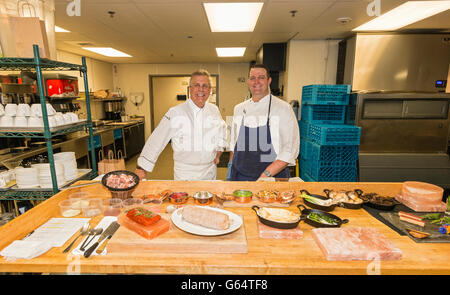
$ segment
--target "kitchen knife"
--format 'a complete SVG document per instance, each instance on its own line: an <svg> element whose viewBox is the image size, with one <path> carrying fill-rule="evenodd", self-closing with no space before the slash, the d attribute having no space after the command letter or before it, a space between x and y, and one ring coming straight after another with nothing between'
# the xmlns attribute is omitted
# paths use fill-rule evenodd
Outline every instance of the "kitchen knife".
<svg viewBox="0 0 450 295"><path fill-rule="evenodd" d="M96 252L97 254L101 254L104 250L108 242L112 237L112 235L109 235L100 246L100 247L97 248Z"/></svg>
<svg viewBox="0 0 450 295"><path fill-rule="evenodd" d="M84 257L88 258L101 242L106 238L113 235L117 230L120 226L120 225L118 222L114 221L108 227L100 236L100 237L96 243L89 248L84 252Z"/></svg>

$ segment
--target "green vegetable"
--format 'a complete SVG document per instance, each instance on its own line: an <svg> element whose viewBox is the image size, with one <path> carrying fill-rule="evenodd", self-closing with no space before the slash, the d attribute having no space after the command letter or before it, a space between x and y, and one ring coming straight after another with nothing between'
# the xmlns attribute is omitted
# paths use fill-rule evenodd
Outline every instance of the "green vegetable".
<svg viewBox="0 0 450 295"><path fill-rule="evenodd" d="M431 214L427 214L423 216L422 215L422 220L435 220L440 219L440 213L429 213Z"/></svg>
<svg viewBox="0 0 450 295"><path fill-rule="evenodd" d="M301 197L312 203L320 205L320 203L317 198L312 197L304 193L302 193Z"/></svg>
<svg viewBox="0 0 450 295"><path fill-rule="evenodd" d="M335 220L326 216L321 215L316 213L311 213L306 217L312 220L323 224L336 225L339 223Z"/></svg>

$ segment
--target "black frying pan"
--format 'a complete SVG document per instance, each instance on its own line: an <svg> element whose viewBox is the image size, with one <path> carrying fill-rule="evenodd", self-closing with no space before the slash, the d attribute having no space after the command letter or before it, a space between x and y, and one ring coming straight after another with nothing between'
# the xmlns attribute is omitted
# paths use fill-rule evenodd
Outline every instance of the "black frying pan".
<svg viewBox="0 0 450 295"><path fill-rule="evenodd" d="M258 217L260 222L267 226L276 228L281 229L292 229L297 227L301 219L302 218L297 219L299 220L295 222L279 222L270 220L263 217L259 215L259 211L260 207L255 205L251 207L255 212Z"/></svg>
<svg viewBox="0 0 450 295"><path fill-rule="evenodd" d="M328 205L330 206L325 206L313 203L307 200L302 198L304 203L308 206L315 209L322 210L326 212L330 212L333 211L336 206L336 204ZM311 194L306 190L302 189L304 190L300 190L301 195L303 193L304 193L312 197L324 200L330 199L331 198L320 195L315 194Z"/></svg>
<svg viewBox="0 0 450 295"><path fill-rule="evenodd" d="M300 219L306 221L304 222L314 227L329 228L339 227L343 224L347 223L350 221L347 219L343 219L343 220L335 215L326 212L321 210L312 209L308 209L304 206L300 204L297 206L301 212L301 217ZM326 216L333 219L337 221L337 224L335 225L326 224L315 221L308 218L307 217L310 213L314 213ZM304 209L300 209L301 206Z"/></svg>

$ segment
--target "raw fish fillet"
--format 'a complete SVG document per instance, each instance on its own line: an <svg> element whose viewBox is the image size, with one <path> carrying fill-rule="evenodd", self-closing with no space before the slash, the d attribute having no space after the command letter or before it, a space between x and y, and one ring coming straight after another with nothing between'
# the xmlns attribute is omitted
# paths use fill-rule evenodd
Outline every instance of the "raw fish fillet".
<svg viewBox="0 0 450 295"><path fill-rule="evenodd" d="M118 219L119 224L147 239L153 239L158 236L170 230L170 223L166 220L162 218L157 222L153 224L148 226L144 226L130 219L125 215L121 214Z"/></svg>
<svg viewBox="0 0 450 295"><path fill-rule="evenodd" d="M298 227L294 229L279 229L267 226L263 224L258 220L257 222L258 224L259 237L265 239L298 239L302 238L303 235L303 231Z"/></svg>
<svg viewBox="0 0 450 295"><path fill-rule="evenodd" d="M312 234L315 241L328 261L364 260L399 260L402 256L402 251L399 249L389 240L375 228L351 227L344 228L317 228L312 230Z"/></svg>

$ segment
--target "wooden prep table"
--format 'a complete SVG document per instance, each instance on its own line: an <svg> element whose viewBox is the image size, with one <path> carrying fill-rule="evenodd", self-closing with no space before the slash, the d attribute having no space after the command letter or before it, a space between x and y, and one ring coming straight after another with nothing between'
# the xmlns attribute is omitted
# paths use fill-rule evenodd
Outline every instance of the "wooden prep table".
<svg viewBox="0 0 450 295"><path fill-rule="evenodd" d="M324 274L368 274L378 270L382 274L450 274L450 243L416 243L407 236L402 236L374 218L363 209L353 210L337 207L332 213L340 217L349 219L349 223L343 226L359 226L376 228L395 244L403 253L402 259L394 261L381 261L377 266L375 261L327 261L312 237L312 227L301 221L300 228L303 232L303 237L297 240L279 239L260 239L258 235L256 213L250 208L225 208L224 209L243 215L249 252L245 254L203 254L181 253L138 253L132 250L122 253L109 253L105 256L92 256L88 259L68 253L64 254L62 250L72 241L73 237L62 247L52 249L46 253L31 260L19 259L15 261L7 261L0 256L0 272L80 273L173 274L238 274L251 275L271 274L275 275ZM188 192L190 195L201 190L230 193L236 189L248 189L254 192L265 189L294 190L298 193L300 189L305 189L312 193L322 193L323 189L360 189L366 192L376 192L380 194L394 196L401 191L401 183L358 183L270 182L243 182L199 181L195 182L171 181L146 181L139 184L132 195L150 194L159 193L166 189ZM67 199L69 194L78 191L90 191L94 197L109 198L111 193L100 184L61 192L18 217L0 228L0 250L15 240L20 239L53 217L62 217L58 204L61 200ZM298 213L296 205L301 202L299 197L288 208ZM97 224L103 216L97 216L92 219L91 224ZM169 203L167 199L163 204L163 211Z"/></svg>

